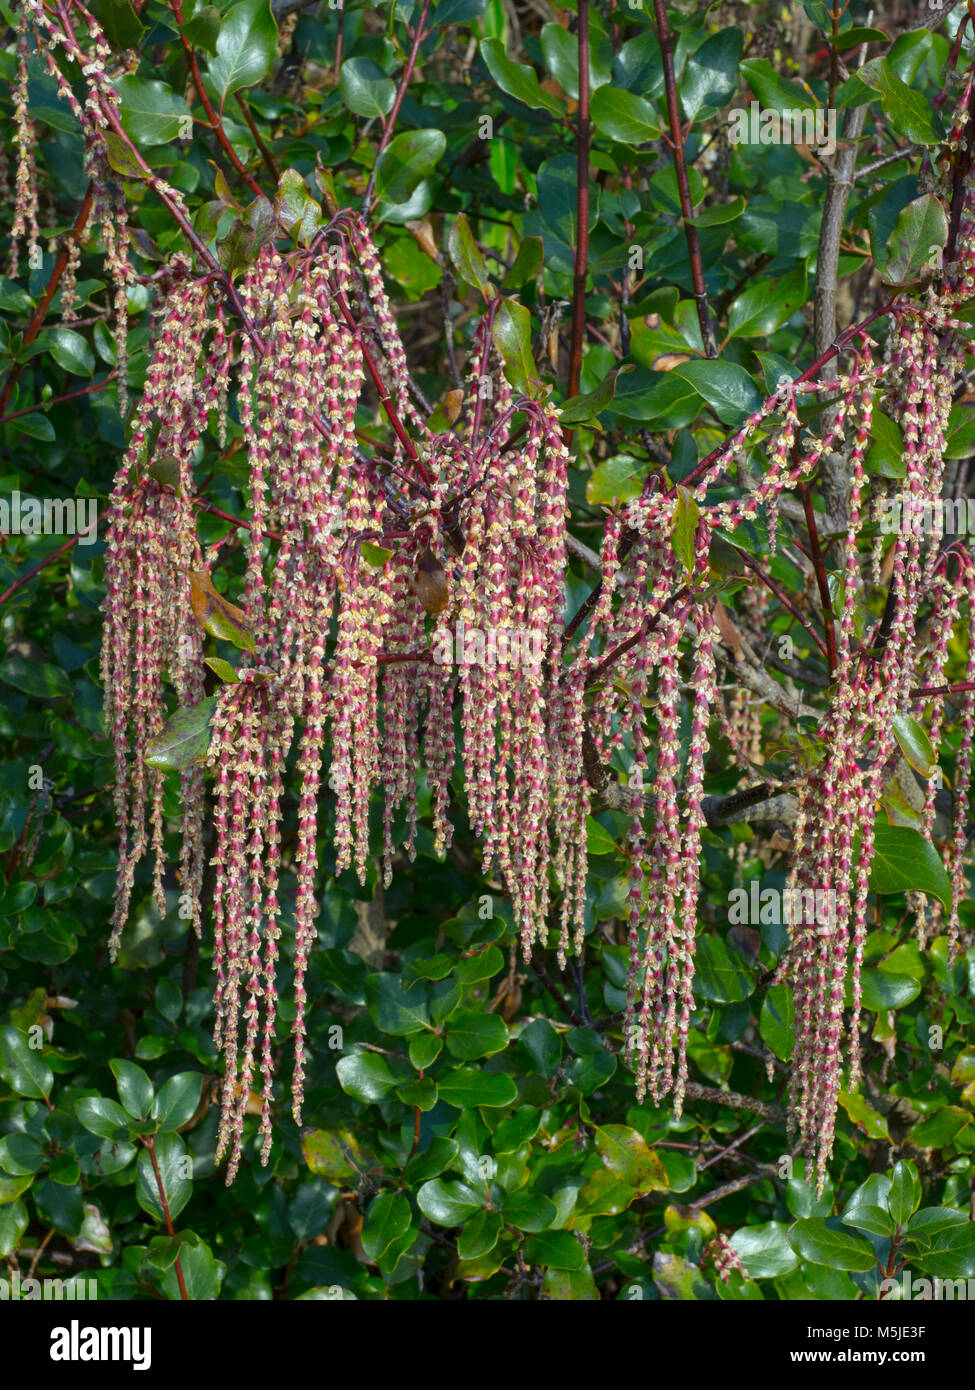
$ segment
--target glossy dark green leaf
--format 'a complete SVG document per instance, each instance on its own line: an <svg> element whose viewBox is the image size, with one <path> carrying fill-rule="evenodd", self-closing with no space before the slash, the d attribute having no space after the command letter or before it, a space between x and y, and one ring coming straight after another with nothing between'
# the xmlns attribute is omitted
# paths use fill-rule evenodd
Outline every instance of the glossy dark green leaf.
<svg viewBox="0 0 975 1390"><path fill-rule="evenodd" d="M385 116L391 108L395 99L396 85L372 59L364 57L351 57L342 63L339 87L340 94L345 105L356 114L370 119Z"/></svg>
<svg viewBox="0 0 975 1390"><path fill-rule="evenodd" d="M833 1269L864 1272L874 1267L876 1260L873 1249L867 1241L843 1229L828 1225L823 1218L802 1218L790 1227L786 1234L789 1244L796 1253L815 1264L821 1264Z"/></svg>
<svg viewBox="0 0 975 1390"><path fill-rule="evenodd" d="M114 84L119 96L122 123L127 133L139 147L169 144L184 135L192 133L193 123L190 111L182 97L176 95L168 84L159 80L130 76L123 76L116 79Z"/></svg>
<svg viewBox="0 0 975 1390"><path fill-rule="evenodd" d="M210 696L191 708L181 708L172 715L161 732L148 742L145 760L149 765L164 771L180 770L202 761L207 753L210 741L210 723L217 704L217 698Z"/></svg>
<svg viewBox="0 0 975 1390"><path fill-rule="evenodd" d="M502 91L533 108L547 111L555 116L564 110L563 104L542 89L536 72L530 66L513 61L506 53L503 42L497 38L489 37L481 40L480 49L482 57L493 80Z"/></svg>
<svg viewBox="0 0 975 1390"><path fill-rule="evenodd" d="M222 103L229 95L261 82L266 75L277 48L278 31L268 0L242 0L233 5L223 18L213 57L208 64L208 74Z"/></svg>

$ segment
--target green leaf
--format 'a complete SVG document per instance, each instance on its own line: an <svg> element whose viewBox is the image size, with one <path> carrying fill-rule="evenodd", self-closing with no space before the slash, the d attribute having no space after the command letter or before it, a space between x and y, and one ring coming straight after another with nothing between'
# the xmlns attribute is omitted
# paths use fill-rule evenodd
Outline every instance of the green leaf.
<svg viewBox="0 0 975 1390"><path fill-rule="evenodd" d="M753 1279L776 1278L789 1273L798 1266L797 1255L789 1243L785 1225L775 1220L763 1224L739 1228L730 1239L730 1244L739 1256L748 1276Z"/></svg>
<svg viewBox="0 0 975 1390"><path fill-rule="evenodd" d="M27 1226L29 1218L26 1205L21 1201L13 1199L5 1200L0 1193L0 1257L5 1259L14 1253Z"/></svg>
<svg viewBox="0 0 975 1390"><path fill-rule="evenodd" d="M76 375L90 377L95 369L95 359L91 348L81 333L65 328L54 328L45 330L44 339L46 347L56 362L63 370Z"/></svg>
<svg viewBox="0 0 975 1390"><path fill-rule="evenodd" d="M907 1136L908 1141L919 1148L939 1150L950 1144L958 1142L959 1136L971 1125L973 1117L971 1113L956 1106L944 1106L912 1127Z"/></svg>
<svg viewBox="0 0 975 1390"><path fill-rule="evenodd" d="M562 1053L562 1041L550 1022L542 1017L534 1020L520 1033L518 1043L527 1053L534 1065L534 1069L541 1074L547 1076L554 1072L560 1064Z"/></svg>
<svg viewBox="0 0 975 1390"><path fill-rule="evenodd" d="M47 417L39 413L32 413L18 419L15 423L15 427L21 434L47 442L53 442L56 436L52 423Z"/></svg>
<svg viewBox="0 0 975 1390"><path fill-rule="evenodd" d="M914 1000L920 992L923 981L915 977L878 968L869 967L862 972L862 999L866 1008L879 1013L903 1007Z"/></svg>
<svg viewBox="0 0 975 1390"><path fill-rule="evenodd" d="M522 394L530 395L537 376L531 346L531 316L527 308L514 300L506 299L501 304L495 317L492 334L494 345L502 359L505 376L515 389Z"/></svg>
<svg viewBox="0 0 975 1390"><path fill-rule="evenodd" d="M428 995L422 986L416 986L407 992L403 989L398 975L391 973L379 973L368 976L365 985L366 1004L372 1021L380 1031L398 1036L407 1036L430 1027L430 1015Z"/></svg>
<svg viewBox="0 0 975 1390"><path fill-rule="evenodd" d="M429 1111L436 1105L438 1097L438 1090L436 1082L430 1077L412 1078L398 1083L395 1094L400 1101L423 1112Z"/></svg>
<svg viewBox="0 0 975 1390"><path fill-rule="evenodd" d="M737 219L745 210L747 203L743 195L739 195L727 203L717 204L700 212L696 215L685 219L688 224L700 228L725 225Z"/></svg>
<svg viewBox="0 0 975 1390"><path fill-rule="evenodd" d="M696 948L695 992L699 997L719 1003L733 1003L747 998L754 990L754 978L737 952L730 953L724 941L719 937L707 936L699 940Z"/></svg>
<svg viewBox="0 0 975 1390"><path fill-rule="evenodd" d="M4 1078L18 1095L36 1099L49 1096L53 1085L53 1072L44 1060L41 1049L32 1047L27 1034L12 1026L5 1026L0 1033L0 1057L3 1065L0 1069Z"/></svg>
<svg viewBox="0 0 975 1390"><path fill-rule="evenodd" d="M874 828L874 856L872 861L869 884L871 891L884 895L913 889L934 896L950 911L951 885L943 864L933 845L918 831L909 827L889 825L879 818Z"/></svg>
<svg viewBox="0 0 975 1390"><path fill-rule="evenodd" d="M168 1079L163 1085L156 1096L152 1109L153 1117L158 1120L161 1132L175 1131L188 1122L199 1108L204 1077L200 1074L192 1072L181 1072Z"/></svg>
<svg viewBox="0 0 975 1390"><path fill-rule="evenodd" d="M524 1143L533 1138L541 1124L542 1112L533 1106L523 1106L502 1122L492 1136L492 1148L497 1155L514 1152Z"/></svg>
<svg viewBox="0 0 975 1390"><path fill-rule="evenodd" d="M541 89L536 71L530 66L515 62L507 56L502 40L495 37L481 39L480 51L492 78L501 90L531 108L545 110L554 115L564 114L564 104Z"/></svg>
<svg viewBox="0 0 975 1390"><path fill-rule="evenodd" d="M484 1197L471 1187L460 1181L444 1181L437 1178L423 1184L417 1192L417 1202L420 1209L429 1219L439 1225L447 1227L460 1225L484 1206Z"/></svg>
<svg viewBox="0 0 975 1390"><path fill-rule="evenodd" d="M892 1216L897 1225L905 1226L919 1207L922 1195L921 1186L916 1167L910 1160L899 1160L892 1171L888 1205Z"/></svg>
<svg viewBox="0 0 975 1390"><path fill-rule="evenodd" d="M608 373L593 391L572 398L559 409L559 417L562 425L573 425L591 421L609 406L615 395L617 378L635 370L630 363Z"/></svg>
<svg viewBox="0 0 975 1390"><path fill-rule="evenodd" d="M130 76L122 76L113 83L119 95L122 125L135 144L141 147L171 143L184 134L192 133L193 123L190 111L185 101L174 93L169 85L161 81Z"/></svg>
<svg viewBox="0 0 975 1390"><path fill-rule="evenodd" d="M499 1108L512 1104L517 1096L517 1086L511 1077L501 1073L488 1073L472 1066L463 1066L445 1072L438 1080L440 1099L461 1110L476 1106Z"/></svg>
<svg viewBox="0 0 975 1390"><path fill-rule="evenodd" d="M680 96L686 118L692 122L705 107L707 116L724 106L734 94L738 83L738 74L743 42L742 31L735 27L726 27L709 37L701 47L688 57L680 85Z"/></svg>
<svg viewBox="0 0 975 1390"><path fill-rule="evenodd" d="M521 1231L536 1232L547 1230L557 1218L558 1213L555 1205L548 1197L525 1190L521 1190L505 1198L503 1209L503 1215L505 1223Z"/></svg>
<svg viewBox="0 0 975 1390"><path fill-rule="evenodd" d="M762 403L762 397L751 378L744 368L734 363L717 360L694 359L677 365L671 374L688 382L712 408L720 421L727 425L739 425L746 416L758 410Z"/></svg>
<svg viewBox="0 0 975 1390"><path fill-rule="evenodd" d="M402 133L394 138L380 156L376 164L375 196L378 202L393 205L406 203L424 178L433 171L446 147L446 138L440 130L425 129Z"/></svg>
<svg viewBox="0 0 975 1390"><path fill-rule="evenodd" d="M301 1136L301 1152L311 1173L337 1185L356 1179L358 1174L369 1167L369 1161L358 1140L348 1128L343 1127L332 1130L310 1130Z"/></svg>
<svg viewBox="0 0 975 1390"><path fill-rule="evenodd" d="M131 1117L117 1102L105 1097L86 1097L75 1102L75 1112L82 1125L92 1133L110 1140L118 1140L120 1130L127 1135Z"/></svg>
<svg viewBox="0 0 975 1390"><path fill-rule="evenodd" d="M892 731L905 759L912 768L926 778L931 776L935 770L937 759L926 732L916 719L906 713L898 713L892 718Z"/></svg>
<svg viewBox="0 0 975 1390"><path fill-rule="evenodd" d="M760 1017L760 1032L764 1041L779 1060L788 1061L793 1054L795 1013L792 992L787 984L779 984L770 988L763 1002Z"/></svg>
<svg viewBox="0 0 975 1390"><path fill-rule="evenodd" d="M368 1209L362 1235L362 1245L367 1255L377 1263L382 1273L388 1275L393 1273L402 1257L414 1244L420 1232L412 1227L412 1214L409 1200L401 1193L384 1192L377 1196Z"/></svg>
<svg viewBox="0 0 975 1390"><path fill-rule="evenodd" d="M787 322L807 298L807 271L805 261L798 269L777 280L760 282L749 287L732 302L729 317L728 337L767 337Z"/></svg>
<svg viewBox="0 0 975 1390"><path fill-rule="evenodd" d="M629 454L618 454L599 463L588 480L586 488L586 499L592 505L610 505L616 501L627 501L640 496L650 465L649 460L639 460Z"/></svg>
<svg viewBox="0 0 975 1390"><path fill-rule="evenodd" d="M917 283L925 274L939 271L942 261L942 252L948 237L948 219L943 205L934 194L925 194L904 207L899 215L894 229L887 241L883 255L876 263L876 270L888 284L899 286Z"/></svg>
<svg viewBox="0 0 975 1390"><path fill-rule="evenodd" d="M366 1102L377 1102L385 1099L395 1088L400 1080L393 1073L384 1056L370 1052L349 1054L339 1059L336 1065L336 1074L343 1090L356 1099Z"/></svg>
<svg viewBox="0 0 975 1390"><path fill-rule="evenodd" d="M205 658L205 663L224 683L239 683L239 678L236 669L228 662L220 658Z"/></svg>
<svg viewBox="0 0 975 1390"><path fill-rule="evenodd" d="M590 111L592 123L600 133L619 143L631 146L640 145L659 138L661 131L660 123L653 107L645 98L635 93L604 85L592 94Z"/></svg>
<svg viewBox="0 0 975 1390"><path fill-rule="evenodd" d="M219 96L221 107L228 96L244 88L256 85L265 78L277 49L278 31L268 0L242 0L228 11L222 22L214 56L208 66L208 74Z"/></svg>
<svg viewBox="0 0 975 1390"><path fill-rule="evenodd" d="M387 115L395 100L396 84L374 60L364 57L352 57L342 63L339 86L339 92L342 100L353 113L371 119Z"/></svg>
<svg viewBox="0 0 975 1390"><path fill-rule="evenodd" d="M544 253L543 241L539 236L526 236L521 240L514 262L503 278L501 288L506 291L514 289L530 280L534 279L542 264Z"/></svg>
<svg viewBox="0 0 975 1390"><path fill-rule="evenodd" d="M403 1175L405 1181L413 1187L436 1176L457 1158L458 1148L456 1140L446 1138L442 1136L435 1136L426 1151L416 1153L406 1164Z"/></svg>
<svg viewBox="0 0 975 1390"><path fill-rule="evenodd" d="M23 1132L14 1131L0 1139L0 1168L6 1174L16 1177L35 1174L44 1166L46 1159L44 1151L37 1141Z"/></svg>
<svg viewBox="0 0 975 1390"><path fill-rule="evenodd" d="M932 107L921 92L914 90L900 79L884 58L874 58L858 69L856 75L859 81L880 94L882 109L896 132L914 143L925 145L936 145L942 137L932 118Z"/></svg>
<svg viewBox="0 0 975 1390"><path fill-rule="evenodd" d="M525 1245L524 1257L527 1262L561 1270L581 1270L586 1263L585 1252L577 1239L571 1232L564 1230L548 1230L529 1237Z"/></svg>
<svg viewBox="0 0 975 1390"><path fill-rule="evenodd" d="M578 63L578 36L555 22L543 24L540 37L542 51L546 65L571 100L577 102L579 94ZM589 33L589 85L592 92L610 80L612 57L612 50L609 38L594 14L591 18Z"/></svg>
<svg viewBox="0 0 975 1390"><path fill-rule="evenodd" d="M18 1202L19 1197L33 1185L34 1177L30 1174L24 1174L16 1176L6 1176L0 1173L0 1214L4 1208Z"/></svg>
<svg viewBox="0 0 975 1390"><path fill-rule="evenodd" d="M863 1272L873 1269L877 1262L873 1249L868 1242L840 1229L836 1229L820 1218L804 1218L796 1222L786 1233L789 1244L797 1254L817 1265L824 1265L832 1269Z"/></svg>
<svg viewBox="0 0 975 1390"><path fill-rule="evenodd" d="M120 50L133 49L137 47L146 31L129 0L92 0L91 10L113 47Z"/></svg>
<svg viewBox="0 0 975 1390"><path fill-rule="evenodd" d="M896 1228L896 1223L890 1213L888 1201L892 1181L885 1175L873 1173L853 1194L843 1210L842 1218L844 1223L880 1236L890 1236Z"/></svg>
<svg viewBox="0 0 975 1390"><path fill-rule="evenodd" d="M447 246L451 260L462 280L476 289L487 299L489 295L489 277L484 259L474 240L466 214L460 213L455 219L450 229Z"/></svg>
<svg viewBox="0 0 975 1390"><path fill-rule="evenodd" d="M279 222L291 233L298 245L309 246L321 222L321 209L318 203L312 196L302 175L294 169L288 169L281 175L274 201L274 213Z"/></svg>
<svg viewBox="0 0 975 1390"><path fill-rule="evenodd" d="M3 312L23 316L31 315L34 305L33 298L23 289L12 280L4 276L0 276L0 308Z"/></svg>
<svg viewBox="0 0 975 1390"><path fill-rule="evenodd" d="M211 4L203 4L180 28L180 32L187 37L193 46L202 49L209 55L214 56L221 25L221 17L218 8Z"/></svg>
<svg viewBox="0 0 975 1390"><path fill-rule="evenodd" d="M145 173L141 165L125 139L109 129L105 134L107 160L111 168L117 173L128 179L141 179L145 177Z"/></svg>
<svg viewBox="0 0 975 1390"><path fill-rule="evenodd" d="M870 432L870 445L864 460L867 469L878 476L901 479L906 473L905 452L903 434L899 425L880 410L874 410Z"/></svg>
<svg viewBox="0 0 975 1390"><path fill-rule="evenodd" d="M159 1186L160 1181L167 1201L169 1219L174 1220L187 1204L192 1192L192 1180L188 1173L192 1171L192 1162L180 1136L174 1133L163 1133L154 1139L155 1169L149 1151L145 1149L139 1154L137 1165L136 1196L139 1205L157 1220L164 1220L166 1215L161 1200Z"/></svg>
<svg viewBox="0 0 975 1390"><path fill-rule="evenodd" d="M195 1301L214 1301L219 1294L226 1271L226 1265L216 1258L210 1248L197 1238L195 1242L181 1245L180 1253L180 1264L188 1299ZM170 1300L176 1300L182 1297L174 1267L169 1267L160 1279L160 1287Z"/></svg>
<svg viewBox="0 0 975 1390"><path fill-rule="evenodd" d="M781 113L786 110L814 109L820 105L810 89L803 84L781 77L768 59L748 59L740 63L740 71L763 107Z"/></svg>
<svg viewBox="0 0 975 1390"><path fill-rule="evenodd" d="M408 1049L411 1064L418 1070L425 1070L433 1063L440 1054L443 1046L443 1039L436 1034L424 1032L415 1035L410 1038Z"/></svg>
<svg viewBox="0 0 975 1390"><path fill-rule="evenodd" d="M463 1061L471 1061L502 1051L508 1044L508 1030L503 1020L495 1014L476 1010L460 1010L452 1015L447 1025L446 1046L451 1055Z"/></svg>
<svg viewBox="0 0 975 1390"><path fill-rule="evenodd" d="M192 708L180 708L172 715L158 735L149 741L144 761L150 766L165 771L181 770L202 761L207 753L210 741L210 723L217 705L217 698L211 695Z"/></svg>
<svg viewBox="0 0 975 1390"><path fill-rule="evenodd" d="M975 451L975 412L968 403L960 403L953 406L949 417L944 454L945 458L969 458Z"/></svg>
<svg viewBox="0 0 975 1390"><path fill-rule="evenodd" d="M888 1125L884 1116L870 1107L860 1092L849 1093L841 1091L838 1095L838 1101L850 1120L864 1131L870 1138L890 1140Z"/></svg>
<svg viewBox="0 0 975 1390"><path fill-rule="evenodd" d="M479 949L469 956L455 964L454 973L458 982L463 985L469 985L493 978L504 966L504 957L497 945L491 943L483 949Z"/></svg>
<svg viewBox="0 0 975 1390"><path fill-rule="evenodd" d="M67 697L72 693L72 684L68 675L58 667L15 656L0 662L0 681L27 694L43 700Z"/></svg>
<svg viewBox="0 0 975 1390"><path fill-rule="evenodd" d="M666 1172L658 1155L650 1150L643 1136L628 1126L613 1124L595 1128L596 1147L606 1168L620 1180L641 1191L666 1191L669 1187Z"/></svg>
<svg viewBox="0 0 975 1390"><path fill-rule="evenodd" d="M126 1059L114 1059L108 1064L116 1080L120 1102L129 1115L137 1119L147 1118L152 1110L154 1097L152 1083L144 1070Z"/></svg>
<svg viewBox="0 0 975 1390"><path fill-rule="evenodd" d="M685 488L678 486L675 506L671 541L674 552L688 576L693 573L694 567L697 531L700 520L700 509L692 494Z"/></svg>
<svg viewBox="0 0 975 1390"><path fill-rule="evenodd" d="M947 1279L972 1278L975 1274L975 1223L968 1221L948 1227L935 1237L932 1247L921 1256L917 1262L925 1274Z"/></svg>
<svg viewBox="0 0 975 1390"><path fill-rule="evenodd" d="M502 1219L498 1212L481 1209L464 1223L457 1241L458 1256L463 1259L476 1259L486 1254L495 1247L500 1236L502 1228Z"/></svg>

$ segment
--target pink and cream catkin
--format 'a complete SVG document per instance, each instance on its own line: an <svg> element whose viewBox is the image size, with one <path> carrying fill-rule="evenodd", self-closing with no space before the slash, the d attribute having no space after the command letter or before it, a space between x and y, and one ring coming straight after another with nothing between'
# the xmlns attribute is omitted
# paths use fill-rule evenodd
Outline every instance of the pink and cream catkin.
<svg viewBox="0 0 975 1390"><path fill-rule="evenodd" d="M629 967L622 1033L639 1098L682 1108L688 1082L705 804L714 723L747 778L763 759L761 699L720 693L712 543L761 524L777 549L779 500L839 452L849 462L850 492L830 694L796 768L790 891L830 904L827 916L794 921L775 979L792 987L796 1023L789 1125L822 1186L841 1090L856 1086L874 827L884 794L903 757L895 734L901 714L925 722L936 757L945 735L945 702L915 693L949 679L951 635L974 612L975 567L963 544L902 528L894 538L888 608L879 621L866 612L871 505L865 460L873 415L883 410L904 435L904 501L940 516L948 411L966 345L952 312L975 285L975 219L966 203L953 268L942 285L900 300L881 361L865 334L849 346L840 376L823 382L784 379L689 488L652 473L640 497L609 512L600 554L602 582L580 636L565 637L568 453L555 409L511 390L482 326L475 338L469 397L460 428L433 435L421 419L375 247L361 218L340 213L307 249L282 253L265 245L227 298L215 275L196 276L187 258L176 256L160 278L146 382L108 509L102 677L116 756L115 802L121 837L112 951L117 952L145 857L159 914L168 912L164 778L153 753L172 710L202 705L207 645L199 594L239 615L240 669L216 685L203 756L181 770L183 810L176 896L182 917L213 940L216 1040L225 1062L218 1145L231 1181L241 1160L245 1115L258 1111L261 1161L271 1154L285 869L293 879L293 1117L300 1123L308 1068L308 970L318 936L323 810L333 819L334 870L366 878L376 852L387 884L398 856L416 854L419 776L429 797L437 852L450 846L451 775L459 752L467 816L482 845L482 869L509 894L524 956L553 944L561 964L585 945L588 819L606 795L611 761L627 766L609 804L625 818ZM246 451L248 517L236 534L205 550L199 541L197 484L209 435L224 447L232 421ZM125 221L104 232L114 200L101 135L109 90L96 28L86 75L94 95L83 110L96 207L119 286L127 283ZM953 890L944 928L953 950L962 925L975 692L953 697L961 725L946 862ZM388 454L364 455L356 432L367 380L376 373L412 444L399 433ZM17 238L35 239L29 118L18 95ZM244 532L238 611L210 585ZM933 834L937 794L932 770L921 792L923 829ZM743 486L736 500L709 501L709 489L732 473ZM818 397L825 408L821 433L802 423L801 407ZM34 5L48 57L65 38ZM742 611L767 624L770 601L750 594ZM369 834L372 800L382 798L381 847ZM720 1240L712 1253L722 1278L735 1261ZM919 914L922 939L938 920L927 903ZM975 658L969 657L963 681L975 686Z"/></svg>

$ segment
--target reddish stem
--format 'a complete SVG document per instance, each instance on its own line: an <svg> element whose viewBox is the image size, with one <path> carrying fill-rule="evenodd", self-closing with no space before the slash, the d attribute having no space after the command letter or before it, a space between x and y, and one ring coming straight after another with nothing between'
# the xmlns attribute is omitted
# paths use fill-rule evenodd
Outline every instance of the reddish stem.
<svg viewBox="0 0 975 1390"><path fill-rule="evenodd" d="M33 404L0 417L0 425L12 422L19 418L36 412L45 410L52 406L96 393L108 387L115 378L114 370L100 381L66 394Z"/></svg>
<svg viewBox="0 0 975 1390"><path fill-rule="evenodd" d="M751 556L736 547L736 551L743 563L759 577L761 581L777 599L781 605L787 609L819 647L823 654L827 655L827 646L784 591L762 568Z"/></svg>
<svg viewBox="0 0 975 1390"><path fill-rule="evenodd" d="M248 103L241 93L235 93L235 100L252 134L266 168L276 187L279 181L279 174L273 157L258 129Z"/></svg>
<svg viewBox="0 0 975 1390"><path fill-rule="evenodd" d="M238 173L243 177L257 197L265 197L263 191L245 167L239 158L223 127L222 119L215 109L206 91L193 46L185 35L180 32L181 43L197 93L207 115L210 125L227 156ZM177 26L183 25L182 0L171 0L171 5Z"/></svg>
<svg viewBox="0 0 975 1390"><path fill-rule="evenodd" d="M689 594L688 586L683 586L668 598L655 613L641 624L635 633L612 649L588 675L585 682L587 688L597 682L605 671L623 654L635 646L644 636L655 628L668 610Z"/></svg>
<svg viewBox="0 0 975 1390"><path fill-rule="evenodd" d="M79 535L70 538L46 556L22 576L11 584L0 596L0 606L4 603L30 581L37 574L54 560L78 543Z"/></svg>
<svg viewBox="0 0 975 1390"><path fill-rule="evenodd" d="M697 230L690 220L695 214L690 192L685 153L686 134L681 120L673 58L673 41L666 13L665 0L654 0L655 15L664 73L670 130L670 140L699 323L706 357L714 358L718 355L714 328L708 307L700 247Z"/></svg>
<svg viewBox="0 0 975 1390"><path fill-rule="evenodd" d="M385 120L381 137L376 152L375 162L371 171L363 201L362 210L363 216L367 215L372 205L374 194L376 175L379 159L390 141L401 106L413 74L420 45L425 35L424 30L430 7L430 0L425 0L414 32L411 48L403 69L399 85L393 105Z"/></svg>
<svg viewBox="0 0 975 1390"><path fill-rule="evenodd" d="M585 294L588 263L589 225L589 156L591 134L590 121L590 69L588 0L578 0L578 36L579 102L577 118L577 232L574 267L571 338L567 395L571 398L579 394L585 326Z"/></svg>
<svg viewBox="0 0 975 1390"><path fill-rule="evenodd" d="M168 1233L171 1238L175 1238L175 1232L169 1210L168 1201L155 1153L155 1145L154 1136L144 1136L142 1141L148 1152L155 1178L160 1201ZM189 1301L181 1266L180 1258L177 1253L174 1266L182 1301Z"/></svg>

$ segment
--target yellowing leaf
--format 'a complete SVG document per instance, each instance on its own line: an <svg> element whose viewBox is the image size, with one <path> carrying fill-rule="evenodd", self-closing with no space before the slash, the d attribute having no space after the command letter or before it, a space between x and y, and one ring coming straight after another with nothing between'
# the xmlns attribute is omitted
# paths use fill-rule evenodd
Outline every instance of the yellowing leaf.
<svg viewBox="0 0 975 1390"><path fill-rule="evenodd" d="M213 586L208 573L204 571L190 571L190 598L192 611L201 625L210 635L229 641L239 648L254 652L253 638L246 624L246 616L242 610L223 597Z"/></svg>

